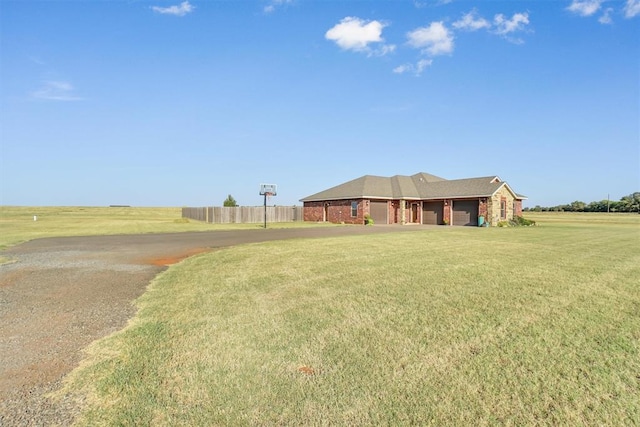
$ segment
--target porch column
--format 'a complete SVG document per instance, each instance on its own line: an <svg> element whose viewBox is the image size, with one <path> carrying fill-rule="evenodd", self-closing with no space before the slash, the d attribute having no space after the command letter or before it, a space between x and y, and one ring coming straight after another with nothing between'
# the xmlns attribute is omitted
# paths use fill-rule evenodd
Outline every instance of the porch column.
<svg viewBox="0 0 640 427"><path fill-rule="evenodd" d="M446 225L451 225L452 223L452 200L448 199L444 200L443 215L443 220Z"/></svg>

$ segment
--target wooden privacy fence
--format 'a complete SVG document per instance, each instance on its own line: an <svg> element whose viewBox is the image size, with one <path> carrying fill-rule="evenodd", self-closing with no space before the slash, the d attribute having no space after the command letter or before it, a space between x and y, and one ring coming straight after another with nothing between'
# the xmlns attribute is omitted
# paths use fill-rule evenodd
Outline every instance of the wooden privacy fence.
<svg viewBox="0 0 640 427"><path fill-rule="evenodd" d="M265 210L264 206L252 207L243 207L186 207L182 208L182 217L205 222L222 224L227 223L264 223L264 218ZM267 223L280 222L303 221L303 207L299 206L266 206Z"/></svg>

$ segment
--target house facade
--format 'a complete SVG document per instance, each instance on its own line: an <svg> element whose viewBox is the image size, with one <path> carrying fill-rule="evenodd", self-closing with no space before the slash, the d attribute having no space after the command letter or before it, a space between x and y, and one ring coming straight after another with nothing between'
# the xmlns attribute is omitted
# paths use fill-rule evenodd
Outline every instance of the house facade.
<svg viewBox="0 0 640 427"><path fill-rule="evenodd" d="M419 173L411 176L402 176L384 177L367 175L301 199L303 203L305 221L342 223L351 224L364 224L366 215L371 217L375 224L419 224L476 226L481 225L495 225L499 222L509 220L522 215L522 201L527 198L516 193L508 185L497 176L449 180L425 173Z"/></svg>

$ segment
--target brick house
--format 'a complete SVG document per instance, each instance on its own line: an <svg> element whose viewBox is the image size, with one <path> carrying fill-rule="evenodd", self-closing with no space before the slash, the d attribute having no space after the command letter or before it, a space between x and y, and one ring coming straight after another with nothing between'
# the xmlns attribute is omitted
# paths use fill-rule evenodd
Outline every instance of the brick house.
<svg viewBox="0 0 640 427"><path fill-rule="evenodd" d="M527 198L515 193L508 184L496 176L452 180L448 180L425 173L420 173L410 176L401 176L385 177L366 175L301 199L303 203L305 221L327 221L335 223L364 224L366 214L373 219L375 224L425 224L478 225L483 222L494 225L503 220L509 220L522 215L522 201Z"/></svg>

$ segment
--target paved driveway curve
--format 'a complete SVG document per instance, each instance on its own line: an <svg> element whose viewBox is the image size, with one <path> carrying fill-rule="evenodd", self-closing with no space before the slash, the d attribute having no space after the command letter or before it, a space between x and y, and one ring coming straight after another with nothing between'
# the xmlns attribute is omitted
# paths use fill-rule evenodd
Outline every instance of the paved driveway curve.
<svg viewBox="0 0 640 427"><path fill-rule="evenodd" d="M316 238L349 235L418 230L422 226L346 226L340 227L297 229L279 229L78 237L51 238L34 240L5 250L3 255L16 261L0 267L0 425L67 425L71 423L77 410L76 403L70 401L52 402L45 395L59 388L61 379L77 365L82 357L81 350L95 340L121 329L136 312L132 302L143 293L149 282L167 266L194 254L239 244L298 238Z"/></svg>

